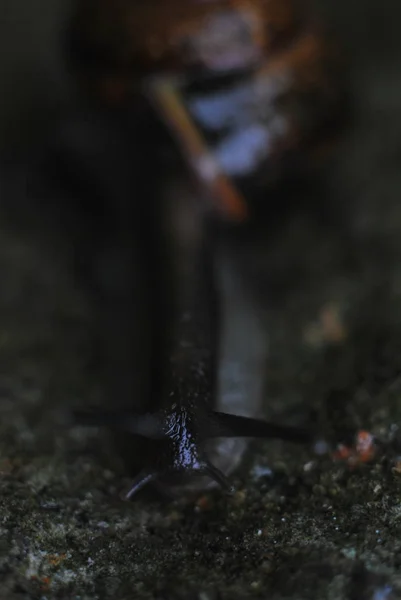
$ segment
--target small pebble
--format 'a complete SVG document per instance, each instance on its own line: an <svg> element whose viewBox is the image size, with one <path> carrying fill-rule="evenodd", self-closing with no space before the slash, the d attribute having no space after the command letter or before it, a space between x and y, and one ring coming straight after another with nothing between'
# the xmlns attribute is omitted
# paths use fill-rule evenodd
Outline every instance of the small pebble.
<svg viewBox="0 0 401 600"><path fill-rule="evenodd" d="M261 582L259 581L254 581L250 584L250 588L254 591L255 591L259 590L261 586Z"/></svg>

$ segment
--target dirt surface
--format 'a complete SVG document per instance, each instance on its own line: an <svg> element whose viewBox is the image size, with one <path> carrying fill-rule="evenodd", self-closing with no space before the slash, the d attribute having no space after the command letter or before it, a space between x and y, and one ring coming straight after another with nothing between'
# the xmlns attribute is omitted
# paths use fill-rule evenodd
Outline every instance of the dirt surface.
<svg viewBox="0 0 401 600"><path fill-rule="evenodd" d="M378 8L375 3L328 3L324 7L349 52L355 103L355 121L326 180L325 197L340 209L345 206L346 226L331 227L310 213L293 214L270 243L255 236L251 269L255 270L258 294L266 304L265 318L270 344L265 416L293 424L315 423L325 443L308 449L271 441L254 443L234 481L237 493L228 498L218 490L190 503L170 503L145 492L130 504L119 501L119 491L130 482L104 431L67 427L64 408L98 396L98 382L89 369L91 342L91 310L81 291L74 289L68 270L30 236L15 233L2 224L0 248L0 599L65 599L125 598L201 600L264 598L271 600L392 600L401 597L401 323L401 76L396 52L400 13L399 3L387 1ZM359 433L359 441L368 447L356 449L353 435L364 430L376 437L373 447L368 435Z"/></svg>

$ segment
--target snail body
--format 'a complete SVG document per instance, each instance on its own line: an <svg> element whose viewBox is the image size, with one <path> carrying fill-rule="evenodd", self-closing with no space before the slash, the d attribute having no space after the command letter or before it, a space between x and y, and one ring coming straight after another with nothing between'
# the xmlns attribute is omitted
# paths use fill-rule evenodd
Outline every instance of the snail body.
<svg viewBox="0 0 401 600"><path fill-rule="evenodd" d="M342 89L338 79L337 54L303 4L295 0L252 0L245 2L218 0L210 2L185 1L140 3L82 0L78 1L68 34L69 61L77 80L92 103L105 106L117 113L128 110L139 122L145 114L167 133L167 148L178 148L177 171L159 191L154 211L148 215L148 226L157 228L151 240L164 240L148 269L164 275L164 282L147 282L148 298L159 294L163 305L152 303L153 314L158 314L155 339L149 360L147 392L143 395L127 394L127 405L120 411L78 415L82 423L108 425L148 441L145 466L128 493L129 498L149 481L174 480L193 474L206 475L229 488L226 477L238 464L246 446L246 438L277 436L295 441L311 441L310 433L266 423L258 419L262 412L263 385L268 343L263 335L258 308L247 288L246 278L238 269L234 238L224 221L244 221L253 201L309 163L318 152L321 136L337 119L342 107ZM192 171L201 185L196 193L180 186ZM156 150L163 146L149 134L147 140ZM214 197L214 211L206 200ZM189 489L199 489L191 481Z"/></svg>
<svg viewBox="0 0 401 600"><path fill-rule="evenodd" d="M155 192L150 181L147 187L141 187L141 207L150 207L135 214L126 239L132 244L125 258L116 258L125 264L126 278L120 292L109 286L100 286L99 319L109 323L103 343L111 376L107 398L112 408L90 412L81 409L75 412L78 424L112 427L119 437L125 432L128 442L124 446L125 458L138 464L138 454L144 466L125 497L129 498L146 484L152 482L191 493L210 485L210 478L230 491L231 485L227 477L239 463L247 446L246 439L254 437L278 437L296 442L309 442L312 438L308 431L267 423L254 417L261 416L267 347L258 312L239 275L232 237L222 223L205 213L195 194L191 195L186 189L164 188ZM120 202L120 223L125 223L132 206ZM110 335L116 335L115 327L120 327L118 340L110 347ZM105 142L102 165L109 151ZM147 450L138 451L143 440ZM138 380L145 380L145 385L138 388ZM114 350L119 347L117 362ZM126 352L121 352L121 339Z"/></svg>
<svg viewBox="0 0 401 600"><path fill-rule="evenodd" d="M144 467L128 493L129 498L146 483L190 478L186 490L197 490L209 484L210 478L230 489L227 477L239 463L247 444L247 438L276 436L293 441L309 442L311 433L263 422L261 418L267 342L261 328L257 306L249 293L237 263L235 236L205 209L204 197L212 194L204 158L213 158L212 171L219 162L223 177L214 191L226 217L245 215L231 207L250 203L251 196L241 182L245 173L228 168L221 151L241 127L252 143L243 146L252 156L255 125L269 133L270 117L283 121L282 106L284 102L286 126L262 161L252 162L246 177L255 182L259 173L279 174L284 150L299 149L302 155L313 134L338 103L337 89L329 69L330 51L313 24L302 16L301 5L292 0L273 0L194 2L149 2L82 0L71 25L68 46L75 65L75 73L94 110L66 120L41 158L36 156L29 184L30 195L49 200L47 207L64 204L61 219L69 237L77 273L91 288L96 304L105 372L107 410L94 412L77 411L77 422L115 427L118 443L124 436L124 457ZM179 172L172 185L157 185L162 168L146 126L140 126L142 113L149 114L149 105L171 132L167 137L180 147ZM205 195L176 188L190 164L204 184ZM173 123L177 115L160 92L166 80L188 118L185 125ZM315 103L299 103L313 90L323 109L317 112ZM217 125L210 122L210 106L223 106ZM239 190L239 203L223 202L223 195ZM233 119L228 130L224 115L231 106ZM259 101L249 106L248 99L256 90ZM196 485L191 475L208 476ZM305 110L290 112L293 105ZM238 143L230 155L234 160Z"/></svg>

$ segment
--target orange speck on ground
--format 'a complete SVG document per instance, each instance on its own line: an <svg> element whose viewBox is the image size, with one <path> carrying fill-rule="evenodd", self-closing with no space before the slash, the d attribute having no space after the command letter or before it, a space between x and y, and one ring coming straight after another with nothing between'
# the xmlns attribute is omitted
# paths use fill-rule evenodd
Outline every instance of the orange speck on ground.
<svg viewBox="0 0 401 600"><path fill-rule="evenodd" d="M48 561L51 565L56 566L57 566L63 561L66 559L66 555L67 554L63 553L59 555L49 555L48 557Z"/></svg>
<svg viewBox="0 0 401 600"><path fill-rule="evenodd" d="M350 457L351 453L351 449L342 444L337 445L337 449L333 454L333 459L336 460L346 460Z"/></svg>
<svg viewBox="0 0 401 600"><path fill-rule="evenodd" d="M207 511L211 509L212 507L212 503L210 497L206 495L202 495L198 500L197 499L196 506L199 511Z"/></svg>
<svg viewBox="0 0 401 600"><path fill-rule="evenodd" d="M41 585L40 587L42 591L46 591L49 589L51 581L50 577L44 576L41 579Z"/></svg>
<svg viewBox="0 0 401 600"><path fill-rule="evenodd" d="M317 320L305 328L304 335L305 342L309 345L315 347L324 344L340 344L346 340L347 336L347 330L342 317L340 307L335 303L331 302L323 306L320 311Z"/></svg>
<svg viewBox="0 0 401 600"><path fill-rule="evenodd" d="M365 430L360 430L357 434L355 440L355 445L352 447L348 447L342 444L338 445L336 450L332 455L333 460L343 460L347 461L350 467L355 467L365 463L371 462L376 457L376 449L373 435L369 432Z"/></svg>

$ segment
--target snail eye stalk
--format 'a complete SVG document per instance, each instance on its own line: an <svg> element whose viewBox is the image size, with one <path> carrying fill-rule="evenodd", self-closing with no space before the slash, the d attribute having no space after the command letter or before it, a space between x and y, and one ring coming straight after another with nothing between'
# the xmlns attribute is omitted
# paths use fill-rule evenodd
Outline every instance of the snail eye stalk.
<svg viewBox="0 0 401 600"><path fill-rule="evenodd" d="M124 493L123 499L128 501L149 483L153 481L157 478L157 473L150 471L146 470L142 470L134 480L129 491L125 495Z"/></svg>
<svg viewBox="0 0 401 600"><path fill-rule="evenodd" d="M310 432L300 428L281 425L257 419L217 412L194 411L187 407L173 405L170 409L140 415L129 411L75 412L74 416L77 424L88 426L105 426L153 440L162 440L166 444L165 449L157 458L155 463L143 469L133 481L129 491L124 494L124 499L129 500L150 483L160 487L160 480L171 475L204 476L211 478L230 495L234 492L234 488L224 473L207 460L202 451L202 443L212 438L223 437L275 438L295 443L312 443L316 437Z"/></svg>

